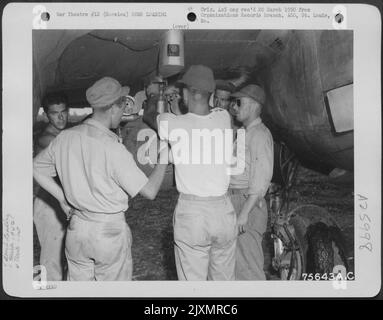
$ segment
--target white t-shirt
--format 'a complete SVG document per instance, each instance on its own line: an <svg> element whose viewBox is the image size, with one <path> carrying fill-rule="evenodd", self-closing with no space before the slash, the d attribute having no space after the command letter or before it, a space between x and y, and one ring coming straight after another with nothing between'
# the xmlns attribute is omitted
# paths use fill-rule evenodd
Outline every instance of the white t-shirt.
<svg viewBox="0 0 383 320"><path fill-rule="evenodd" d="M175 168L175 172L177 188L179 192L203 197L212 196L220 196L226 193L230 182L230 165L232 154L233 142L230 115L225 109L215 108L207 115L202 116L192 113L177 116L169 113L161 113L157 118L159 136L163 140L169 141L171 148L171 154Z"/></svg>

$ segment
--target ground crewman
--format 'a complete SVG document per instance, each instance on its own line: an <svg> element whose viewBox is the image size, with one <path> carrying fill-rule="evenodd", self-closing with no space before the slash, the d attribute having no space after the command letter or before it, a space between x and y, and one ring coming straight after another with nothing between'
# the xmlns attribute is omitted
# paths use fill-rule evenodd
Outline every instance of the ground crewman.
<svg viewBox="0 0 383 320"><path fill-rule="evenodd" d="M264 198L270 184L273 172L273 141L271 133L263 123L260 117L263 105L265 104L265 93L263 89L256 85L248 85L231 96L237 100L234 109L236 112L236 119L244 124L245 131L245 169L243 173L239 175L233 175L231 179L229 192L232 203L237 213L237 220L239 235L237 240L236 259L236 280L265 280L265 274L263 270L264 258L262 247L262 243L263 235L266 230L268 215L266 202Z"/></svg>
<svg viewBox="0 0 383 320"><path fill-rule="evenodd" d="M144 121L157 130L161 139L170 142L175 170L177 189L180 193L174 215L174 233L176 268L179 280L234 280L236 238L237 234L235 213L227 193L230 177L228 173L228 164L215 158L205 162L200 158L206 152L215 152L209 147L204 148L202 144L195 149L192 147L199 144L193 133L205 131L205 135L199 138L208 138L214 131L217 135L224 134L225 130L231 130L230 115L226 110L219 108L209 109L209 98L216 88L212 70L202 65L194 65L189 68L179 82L184 86L181 90L184 102L188 108L188 113L180 115L169 113L157 114L155 104L149 99L144 115ZM232 135L227 141L232 144Z"/></svg>
<svg viewBox="0 0 383 320"><path fill-rule="evenodd" d="M128 199L139 193L150 199L154 199L159 189L165 173L166 164L158 164L148 179L135 163L133 157L110 129L118 127L124 111L124 96L128 95L128 88L122 87L118 81L109 77L104 77L93 84L86 92L86 97L93 110L92 116L83 123L59 134L34 160L34 176L38 183L54 196L70 219L66 240L65 251L68 262L68 280L90 281L95 280L132 280L131 233L125 219L125 212L128 208ZM57 174L60 179L62 188L51 178Z"/></svg>

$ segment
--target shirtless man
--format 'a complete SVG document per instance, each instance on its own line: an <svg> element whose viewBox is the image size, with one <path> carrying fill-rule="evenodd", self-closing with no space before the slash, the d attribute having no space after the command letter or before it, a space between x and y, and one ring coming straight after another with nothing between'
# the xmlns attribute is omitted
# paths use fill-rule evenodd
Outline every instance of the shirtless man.
<svg viewBox="0 0 383 320"><path fill-rule="evenodd" d="M43 104L44 114L48 120L49 123L40 136L37 141L35 151L37 155L41 150L46 148L49 144L61 131L67 127L68 121L68 105L67 98L64 94L60 93L50 93L45 96L43 100Z"/></svg>
<svg viewBox="0 0 383 320"><path fill-rule="evenodd" d="M59 281L64 280L64 271L66 264L63 250L66 225L66 217L57 200L53 198L50 194L40 187L36 192L36 197L34 201L33 217L41 247L40 258L40 265L44 266L47 272L47 281ZM68 126L68 106L67 97L61 93L49 93L44 97L43 102L44 115L48 120L47 126L36 141L35 150L36 155L46 148L55 137Z"/></svg>

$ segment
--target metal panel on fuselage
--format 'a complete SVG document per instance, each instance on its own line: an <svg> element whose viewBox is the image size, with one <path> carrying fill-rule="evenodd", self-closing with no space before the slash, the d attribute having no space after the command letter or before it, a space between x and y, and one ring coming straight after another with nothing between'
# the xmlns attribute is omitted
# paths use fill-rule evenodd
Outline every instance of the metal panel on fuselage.
<svg viewBox="0 0 383 320"><path fill-rule="evenodd" d="M352 63L353 59L352 44L352 31L291 31L283 51L273 63L262 70L260 78L267 90L268 100L265 110L265 116L275 135L285 141L292 150L310 167L325 171L336 167L353 171L353 131L337 134L331 126L325 103L325 92L331 89L353 83Z"/></svg>

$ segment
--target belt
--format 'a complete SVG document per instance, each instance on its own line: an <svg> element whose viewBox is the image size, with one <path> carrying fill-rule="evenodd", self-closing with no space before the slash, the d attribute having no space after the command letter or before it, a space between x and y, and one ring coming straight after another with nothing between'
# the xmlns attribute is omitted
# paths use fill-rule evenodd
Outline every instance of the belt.
<svg viewBox="0 0 383 320"><path fill-rule="evenodd" d="M125 212L111 213L100 213L96 212L82 211L75 209L73 209L72 214L84 220L89 221L99 222L118 221L126 221L125 218Z"/></svg>
<svg viewBox="0 0 383 320"><path fill-rule="evenodd" d="M227 199L227 194L224 194L220 196L209 196L205 197L188 194L180 193L179 198L179 199L183 200L187 200L206 201L214 201Z"/></svg>
<svg viewBox="0 0 383 320"><path fill-rule="evenodd" d="M228 193L230 195L236 195L240 194L247 195L248 193L248 188L238 189L233 188L229 188Z"/></svg>
<svg viewBox="0 0 383 320"><path fill-rule="evenodd" d="M228 193L230 195L245 195L247 199L248 194L248 190L247 188L243 189L239 189L229 188ZM263 208L264 198L260 198L256 203L256 204L259 208Z"/></svg>

